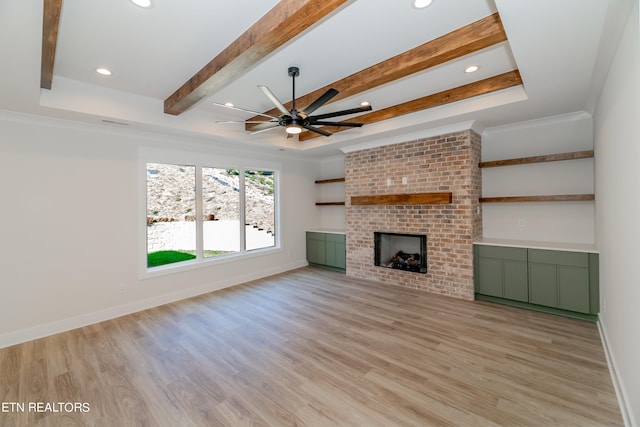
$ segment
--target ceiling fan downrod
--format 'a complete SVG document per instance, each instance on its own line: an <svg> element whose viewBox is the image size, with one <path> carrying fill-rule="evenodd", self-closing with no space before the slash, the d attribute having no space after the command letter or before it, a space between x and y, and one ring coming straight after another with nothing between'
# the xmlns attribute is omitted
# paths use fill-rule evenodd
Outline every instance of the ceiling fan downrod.
<svg viewBox="0 0 640 427"><path fill-rule="evenodd" d="M288 70L288 75L293 78L292 79L292 110L296 115L297 117L297 112L295 103L296 99L295 94L295 78L300 75L299 74L299 68L297 67L289 67Z"/></svg>

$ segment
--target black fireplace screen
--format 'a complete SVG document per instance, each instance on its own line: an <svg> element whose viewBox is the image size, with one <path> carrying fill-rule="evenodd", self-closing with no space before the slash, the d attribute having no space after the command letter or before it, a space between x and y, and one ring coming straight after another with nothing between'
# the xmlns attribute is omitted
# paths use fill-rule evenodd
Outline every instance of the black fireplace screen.
<svg viewBox="0 0 640 427"><path fill-rule="evenodd" d="M425 235L419 235L392 233L374 232L375 265L382 267L422 273L427 273L427 244Z"/></svg>

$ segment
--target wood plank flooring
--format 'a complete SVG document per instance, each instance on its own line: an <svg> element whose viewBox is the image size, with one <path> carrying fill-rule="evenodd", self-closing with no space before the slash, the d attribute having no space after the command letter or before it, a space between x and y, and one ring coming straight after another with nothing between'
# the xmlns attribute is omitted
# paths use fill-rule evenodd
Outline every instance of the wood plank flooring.
<svg viewBox="0 0 640 427"><path fill-rule="evenodd" d="M311 268L304 268L254 282L0 350L0 426L356 426L360 427L429 426L610 426L623 424L595 324L483 302L461 301L409 289L349 278L342 274ZM60 405L47 411L29 411L29 402ZM86 413L63 404L76 402L88 405ZM9 411L12 402L25 405L25 410Z"/></svg>

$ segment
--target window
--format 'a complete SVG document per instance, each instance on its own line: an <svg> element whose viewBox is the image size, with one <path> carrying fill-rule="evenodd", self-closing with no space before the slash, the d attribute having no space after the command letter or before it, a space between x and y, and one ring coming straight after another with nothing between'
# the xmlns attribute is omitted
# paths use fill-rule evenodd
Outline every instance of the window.
<svg viewBox="0 0 640 427"><path fill-rule="evenodd" d="M147 168L147 266L152 267L196 258L195 185L195 166L148 163Z"/></svg>
<svg viewBox="0 0 640 427"><path fill-rule="evenodd" d="M203 223L203 257L217 256L241 251L240 214L240 191L239 172L233 170L204 167L202 173Z"/></svg>
<svg viewBox="0 0 640 427"><path fill-rule="evenodd" d="M275 205L274 200L275 192L274 171L255 171L251 170L245 172L244 187L245 206L246 242L246 249L250 250L273 246L275 243L274 235L275 229Z"/></svg>
<svg viewBox="0 0 640 427"><path fill-rule="evenodd" d="M276 246L276 172L272 170L256 170L212 167L207 166L155 163L146 163L146 229L147 269L175 263L195 263L208 259L222 257Z"/></svg>

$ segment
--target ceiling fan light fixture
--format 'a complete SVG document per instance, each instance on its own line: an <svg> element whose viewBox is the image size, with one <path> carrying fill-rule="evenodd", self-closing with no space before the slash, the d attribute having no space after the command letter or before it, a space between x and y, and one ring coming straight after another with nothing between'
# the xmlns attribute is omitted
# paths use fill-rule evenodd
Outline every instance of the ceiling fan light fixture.
<svg viewBox="0 0 640 427"><path fill-rule="evenodd" d="M299 125L295 124L291 124L286 126L286 132L289 134L294 135L299 134L302 132L302 128Z"/></svg>

